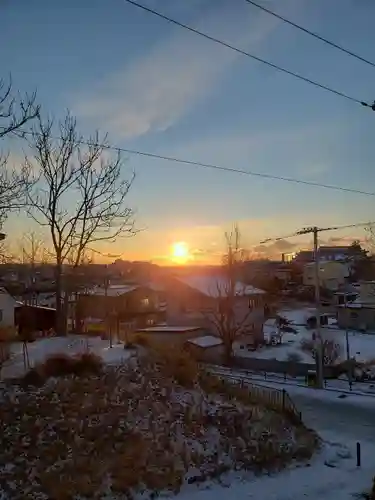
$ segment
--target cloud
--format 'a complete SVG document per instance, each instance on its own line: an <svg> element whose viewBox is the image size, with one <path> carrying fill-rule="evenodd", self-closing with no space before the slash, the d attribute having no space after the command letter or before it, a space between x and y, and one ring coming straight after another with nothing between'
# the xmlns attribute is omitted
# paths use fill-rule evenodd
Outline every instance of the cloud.
<svg viewBox="0 0 375 500"><path fill-rule="evenodd" d="M132 62L102 83L91 93L78 99L74 107L77 114L87 119L96 119L111 132L122 137L136 137L151 131L165 130L177 121L205 96L240 55L232 51L179 28L154 48L137 60ZM246 5L234 7L232 3L229 7L216 7L202 18L188 21L193 26L235 45L249 49L253 49L266 39L278 22L273 17L260 15Z"/></svg>
<svg viewBox="0 0 375 500"><path fill-rule="evenodd" d="M251 249L250 253L250 257L254 259L258 258L270 259L275 258L280 259L282 253L291 253L297 250L301 247L301 243L288 241L284 239L282 239L267 245L263 244L255 246Z"/></svg>

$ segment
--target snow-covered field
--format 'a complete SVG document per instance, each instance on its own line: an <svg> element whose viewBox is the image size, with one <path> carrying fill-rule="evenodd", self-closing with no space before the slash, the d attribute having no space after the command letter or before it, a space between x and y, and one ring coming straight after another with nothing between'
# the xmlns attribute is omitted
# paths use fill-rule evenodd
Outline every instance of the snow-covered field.
<svg viewBox="0 0 375 500"><path fill-rule="evenodd" d="M124 349L124 343L114 343L112 348L109 347L109 341L96 337L90 337L70 335L66 337L55 337L40 339L28 344L28 350L30 365L31 367L42 362L50 355L63 353L69 355L73 355L85 352L88 350L101 357L106 364L114 364L119 363L129 358L130 352ZM19 377L25 372L23 350L23 344L19 342L11 344L11 357L3 366L1 370L1 378Z"/></svg>
<svg viewBox="0 0 375 500"><path fill-rule="evenodd" d="M298 333L284 333L282 336L282 344L274 346L265 346L254 352L244 349L240 349L240 343L234 344L234 351L237 356L244 357L254 357L264 359L275 359L281 361L288 361L292 355L301 362L313 364L314 360L311 354L301 348L301 341L306 340L312 341L313 330L304 326L307 316L313 314L314 310L310 308L301 308L297 309L283 309L278 312L279 315L284 317L290 321L291 325ZM350 357L355 357L358 362L367 362L375 360L375 334L367 334L355 331L348 331ZM321 330L323 340L331 340L340 345L339 355L337 362L345 360L347 356L346 349L346 332L336 327L332 320L326 329L324 326ZM268 330L265 334L271 334L271 330L277 331L275 326L274 328L267 326Z"/></svg>

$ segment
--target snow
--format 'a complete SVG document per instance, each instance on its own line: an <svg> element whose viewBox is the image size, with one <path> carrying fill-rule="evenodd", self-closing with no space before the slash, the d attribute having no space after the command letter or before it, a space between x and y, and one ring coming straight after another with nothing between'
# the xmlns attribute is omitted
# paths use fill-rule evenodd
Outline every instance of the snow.
<svg viewBox="0 0 375 500"><path fill-rule="evenodd" d="M356 467L355 454L355 442L342 443L337 440L337 435L329 434L321 452L312 460L307 467L302 466L289 469L274 475L257 477L247 481L238 478L236 482L224 482L224 487L220 485L214 485L209 489L199 491L194 494L190 491L183 492L177 496L175 500L224 500L229 497L234 499L273 500L294 500L298 499L315 500L353 500L353 496L370 488L371 483L375 468L375 461L371 454L374 448L369 445L362 447L363 464L366 460L366 465L361 468Z"/></svg>
<svg viewBox="0 0 375 500"><path fill-rule="evenodd" d="M222 296L226 296L229 284L228 280L224 277L220 276L213 276L196 275L196 276L179 277L176 279L203 294L213 298L217 298ZM246 296L263 294L266 293L262 290L238 281L235 285L235 294L241 296Z"/></svg>
<svg viewBox="0 0 375 500"><path fill-rule="evenodd" d="M89 351L101 357L106 364L117 364L122 362L130 357L129 351L125 350L123 343L114 344L112 348L109 347L109 341L97 337L75 336L69 336L65 337L55 337L40 339L28 344L28 350L30 366L43 362L49 356L63 353L72 356L84 352ZM19 342L11 344L11 358L2 366L1 373L2 378L18 377L24 373L23 344Z"/></svg>
<svg viewBox="0 0 375 500"><path fill-rule="evenodd" d="M290 356L298 356L300 362L310 364L314 364L315 362L311 354L301 349L301 341L306 340L311 341L315 330L309 329L305 326L307 318L315 314L315 308L300 308L296 309L283 309L277 313L288 320L297 333L282 333L282 344L274 346L265 346L255 351L247 351L244 349L240 349L241 342L235 343L234 348L235 354L240 357L248 357L264 359L275 359L279 361L288 361ZM349 349L350 357L355 357L358 362L367 362L375 360L375 335L354 331L348 331ZM334 318L329 318L328 327L321 327L321 335L324 340L331 340L340 345L340 350L337 362L345 361L347 357L346 350L346 331L335 327L336 322ZM268 320L264 326L265 339L277 331L277 327L272 325L272 321Z"/></svg>
<svg viewBox="0 0 375 500"><path fill-rule="evenodd" d="M138 332L153 333L159 333L188 332L195 331L200 329L200 327L194 326L178 326L162 325L158 325L153 327L149 327L137 330Z"/></svg>
<svg viewBox="0 0 375 500"><path fill-rule="evenodd" d="M206 335L208 336L204 336L192 339L189 339L188 342L196 345L199 347L206 348L218 346L222 344L222 340L219 338L214 336Z"/></svg>
<svg viewBox="0 0 375 500"><path fill-rule="evenodd" d="M228 498L228 486L231 498L279 500L307 499L316 500L352 500L359 497L364 492L370 490L375 471L375 430L373 423L375 416L375 397L352 395L341 398L339 392L298 387L287 387L287 391L302 414L304 423L318 432L323 441L322 449L306 466L302 465L290 468L280 473L269 476L251 477L246 481L239 477L230 479L222 485L213 485L208 489L194 493L182 492L175 500L223 500ZM360 468L356 463L356 443L360 441L362 463ZM272 388L276 387L280 390L280 386L269 382L260 385ZM232 371L234 378L244 378Z"/></svg>
<svg viewBox="0 0 375 500"><path fill-rule="evenodd" d="M131 292L134 291L140 287L137 285L109 285L106 290L104 287L96 287L90 291L90 295L101 296L102 296L106 295L111 297L120 296Z"/></svg>

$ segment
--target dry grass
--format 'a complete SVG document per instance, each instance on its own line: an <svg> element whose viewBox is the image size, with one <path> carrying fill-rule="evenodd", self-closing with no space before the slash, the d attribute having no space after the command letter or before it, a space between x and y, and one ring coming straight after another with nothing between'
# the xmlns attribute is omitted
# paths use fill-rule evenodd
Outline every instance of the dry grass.
<svg viewBox="0 0 375 500"><path fill-rule="evenodd" d="M182 352L174 355L155 349L150 356L141 358L137 364L128 364L115 368L106 368L101 375L79 378L72 375L50 379L41 387L27 390L11 385L0 389L2 447L0 449L0 463L10 464L2 474L7 495L13 499L38 498L70 500L77 497L90 499L103 498L105 493L118 494L122 498L136 498L136 494L145 491L152 497L163 491L178 492L183 483L201 482L218 477L226 471L234 468L258 472L281 469L294 460L309 458L318 444L315 434L300 426L296 427L284 416L252 403L246 390L218 382L214 377L200 375L194 362Z"/></svg>

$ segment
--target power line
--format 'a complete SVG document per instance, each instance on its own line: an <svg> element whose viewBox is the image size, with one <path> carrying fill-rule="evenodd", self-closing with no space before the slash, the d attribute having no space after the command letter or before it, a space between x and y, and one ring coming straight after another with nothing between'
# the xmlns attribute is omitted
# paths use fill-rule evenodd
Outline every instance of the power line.
<svg viewBox="0 0 375 500"><path fill-rule="evenodd" d="M375 63L347 49L340 45L335 43L312 31L288 19L265 7L252 0L245 0L246 2L263 11L294 27L307 34L335 48L371 66L375 67Z"/></svg>
<svg viewBox="0 0 375 500"><path fill-rule="evenodd" d="M371 104L356 98L304 76L298 73L294 72L251 53L247 52L217 38L211 36L188 25L182 23L157 11L132 0L124 0L124 1L171 23L192 32L232 50L238 53L246 56L264 64L278 71L282 72L314 86L361 105L369 108L375 111L375 102Z"/></svg>
<svg viewBox="0 0 375 500"><path fill-rule="evenodd" d="M279 237L273 238L268 238L260 242L261 244L288 239L294 237L312 233L317 232L340 230L344 229L360 227L364 227L374 225L375 223L374 221L370 221L366 222L363 222L352 224L337 226L327 227L323 228L315 227L310 227L304 228L286 236Z"/></svg>
<svg viewBox="0 0 375 500"><path fill-rule="evenodd" d="M85 140L80 140L79 143L84 145L100 147L107 150L112 150L118 152L123 152L132 155L142 156L176 163L184 165L192 166L214 170L227 172L274 180L305 185L339 191L375 197L375 192L371 192L343 186L316 182L291 177L279 176L277 175L242 169L232 167L228 167L211 163L206 163L195 161L138 150L130 149L112 145L96 143ZM22 133L26 135L40 135L37 133L23 130ZM55 140L61 140L57 137L50 137Z"/></svg>

